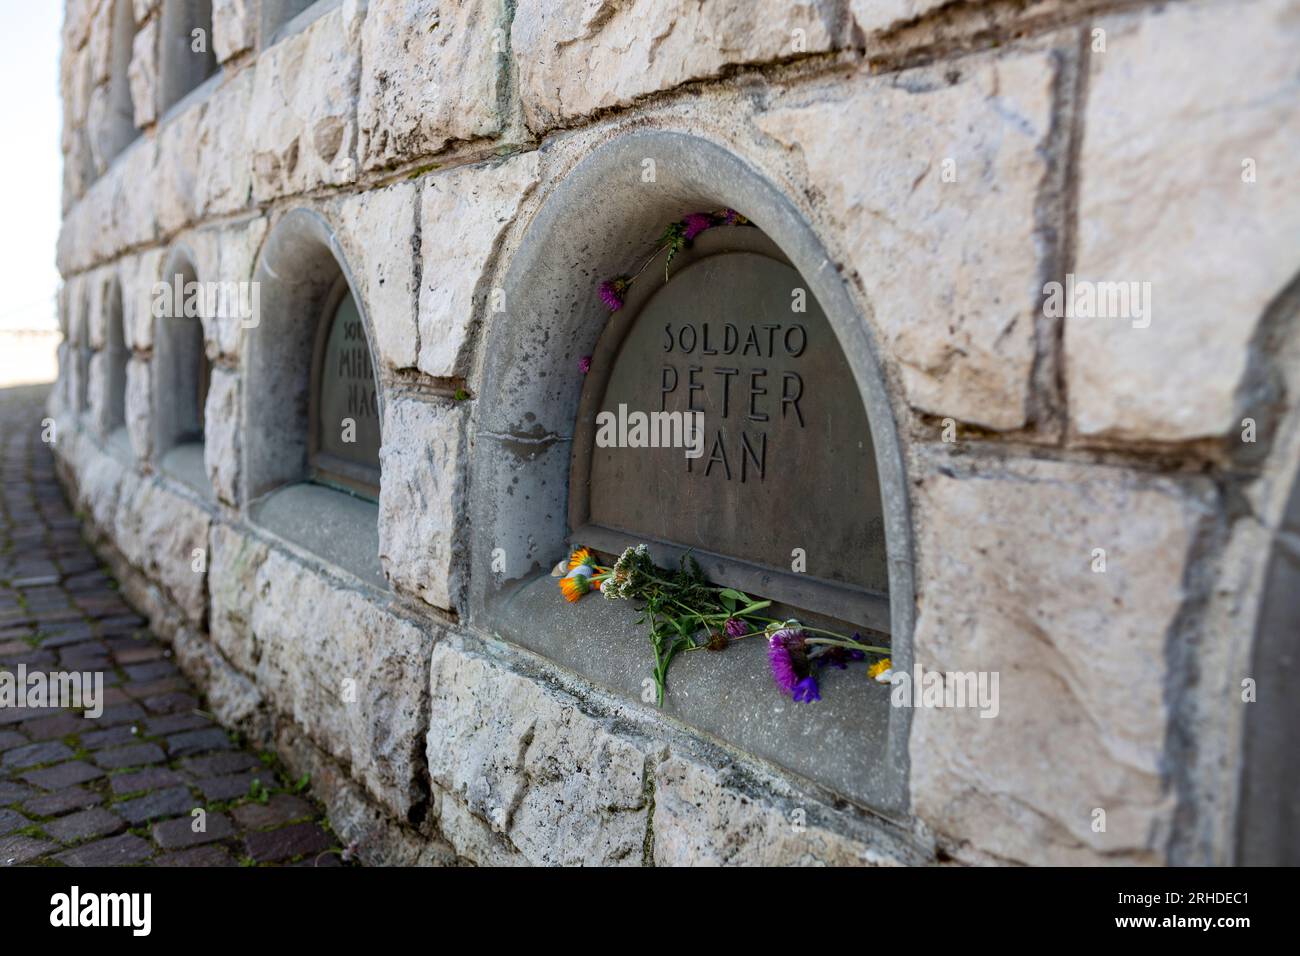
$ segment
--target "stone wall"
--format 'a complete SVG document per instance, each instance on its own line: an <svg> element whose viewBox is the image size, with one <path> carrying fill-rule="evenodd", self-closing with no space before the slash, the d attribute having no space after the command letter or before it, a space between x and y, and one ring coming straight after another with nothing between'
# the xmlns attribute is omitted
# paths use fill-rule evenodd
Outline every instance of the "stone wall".
<svg viewBox="0 0 1300 956"><path fill-rule="evenodd" d="M210 36L221 70L169 110L157 110L163 0L67 0L63 58L65 217L60 247L63 382L53 401L62 473L106 556L221 718L276 746L295 772L309 772L337 830L370 862L511 864L1182 863L1232 862L1247 671L1268 555L1300 458L1296 235L1300 233L1300 4L1293 0L1015 0L708 0L323 0L272 33L256 0L215 0ZM529 443L542 456L554 433L501 432L500 408L480 400L486 369L510 342L509 320L489 305L529 246L583 160L647 132L682 134L733 155L787 204L825 250L824 273L853 306L897 436L903 495L890 546L912 581L895 639L925 669L1000 671L1001 715L917 708L907 736L904 809L863 806L586 680L498 635L482 597L494 584L471 557L494 509L474 456L495 443ZM377 554L383 587L255 522L244 487L250 427L272 396L249 369L248 336L236 321L203 322L211 373L204 455L210 490L187 486L162 469L154 446L159 384L150 291L182 248L202 281L251 281L276 230L304 209L319 219L366 318L385 416ZM1043 284L1070 276L1152 283L1149 324L1052 315ZM80 355L103 349L111 295L121 294L128 362L123 440L105 432L103 375L82 383ZM554 264L595 294L587 263L626 209L614 196L590 194ZM116 5L123 2L137 27L127 58L137 138L112 156Z"/></svg>

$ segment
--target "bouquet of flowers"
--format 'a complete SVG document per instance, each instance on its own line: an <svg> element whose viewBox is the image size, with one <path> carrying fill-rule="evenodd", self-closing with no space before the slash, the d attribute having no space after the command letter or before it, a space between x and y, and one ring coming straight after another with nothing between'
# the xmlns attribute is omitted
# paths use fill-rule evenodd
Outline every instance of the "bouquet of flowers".
<svg viewBox="0 0 1300 956"><path fill-rule="evenodd" d="M555 568L562 594L571 603L594 591L611 600L635 600L641 603L640 623L647 626L655 658L654 675L658 704L662 706L669 666L678 653L701 651L721 652L736 641L761 636L766 639L772 675L780 691L800 704L821 700L816 674L828 665L843 669L851 662L877 658L867 671L870 678L887 683L891 675L888 648L866 644L858 632L850 636L801 624L795 619L780 620L763 615L772 602L754 599L738 590L709 584L693 556L684 555L676 572L656 567L644 543L624 550L612 567L600 565L589 549L581 546Z"/></svg>

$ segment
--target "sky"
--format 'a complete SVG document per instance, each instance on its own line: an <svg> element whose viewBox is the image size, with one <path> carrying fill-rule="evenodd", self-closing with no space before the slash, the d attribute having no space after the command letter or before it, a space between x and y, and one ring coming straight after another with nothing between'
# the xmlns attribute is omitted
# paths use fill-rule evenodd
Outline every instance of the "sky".
<svg viewBox="0 0 1300 956"><path fill-rule="evenodd" d="M3 197L0 238L0 329L55 327L55 304L59 281L55 258L61 215L62 156L60 146L62 115L59 93L59 47L64 3L60 0L0 0L0 117L3 140L0 144L0 193Z"/></svg>

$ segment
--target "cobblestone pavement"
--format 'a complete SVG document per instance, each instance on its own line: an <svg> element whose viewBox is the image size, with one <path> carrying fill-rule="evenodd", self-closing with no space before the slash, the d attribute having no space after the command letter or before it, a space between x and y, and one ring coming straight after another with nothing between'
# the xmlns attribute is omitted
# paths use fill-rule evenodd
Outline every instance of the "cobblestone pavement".
<svg viewBox="0 0 1300 956"><path fill-rule="evenodd" d="M340 865L342 853L320 810L305 794L306 780L288 781L272 756L252 751L205 714L200 696L174 665L169 648L147 630L147 624L120 598L114 581L82 539L78 521L55 478L53 457L40 438L47 386L0 389L0 867L19 865ZM32 672L103 672L103 713L95 720L74 709L13 707L17 678L24 664L30 682Z"/></svg>

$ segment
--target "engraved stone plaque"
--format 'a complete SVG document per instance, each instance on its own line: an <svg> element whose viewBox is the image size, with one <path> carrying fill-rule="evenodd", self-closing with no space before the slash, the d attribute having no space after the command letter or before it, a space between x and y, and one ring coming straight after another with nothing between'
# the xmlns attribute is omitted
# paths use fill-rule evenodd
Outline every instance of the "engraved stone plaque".
<svg viewBox="0 0 1300 956"><path fill-rule="evenodd" d="M612 316L599 345L583 395L569 510L576 537L609 551L640 541L676 546L651 550L666 557L690 548L713 579L798 607L887 631L888 625L884 526L873 442L858 387L830 324L793 267L757 228L731 227L704 234L668 282L647 272L640 297ZM664 412L701 414L702 440L695 441L696 458L683 447L661 447L675 438Z"/></svg>
<svg viewBox="0 0 1300 956"><path fill-rule="evenodd" d="M345 292L329 325L318 369L319 403L315 422L316 440L315 470L326 477L360 491L377 487L379 474L380 422L376 383L363 323L352 294Z"/></svg>

